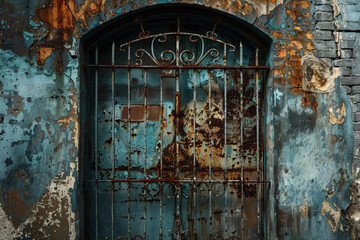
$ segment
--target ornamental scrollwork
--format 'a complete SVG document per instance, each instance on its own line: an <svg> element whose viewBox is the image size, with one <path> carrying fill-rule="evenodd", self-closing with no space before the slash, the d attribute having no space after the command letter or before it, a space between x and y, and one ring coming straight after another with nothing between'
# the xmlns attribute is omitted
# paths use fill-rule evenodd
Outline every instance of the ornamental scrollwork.
<svg viewBox="0 0 360 240"><path fill-rule="evenodd" d="M165 33L154 35L145 35L140 38L121 45L120 48L121 51L126 51L125 47L130 48L136 43L146 40L150 41L150 46L146 49L143 43L142 48L135 49L135 65L139 66L143 66L143 58L147 56L155 66L177 66L181 65L186 66L200 66L206 58L210 56L213 65L221 65L220 51L224 52L222 56L226 56L226 51L235 52L235 46L229 43L219 40L214 32L209 32L205 35L183 32L171 32L169 33ZM210 41L215 42L220 46L219 49L212 47L208 49L205 49L206 46L205 41ZM197 51L185 47L191 44L199 44L195 48ZM161 44L172 45L172 49L166 48L162 50L161 48ZM160 53L156 55L155 51ZM132 59L130 55L128 59ZM181 49L182 46L186 49ZM131 53L130 49L127 50Z"/></svg>

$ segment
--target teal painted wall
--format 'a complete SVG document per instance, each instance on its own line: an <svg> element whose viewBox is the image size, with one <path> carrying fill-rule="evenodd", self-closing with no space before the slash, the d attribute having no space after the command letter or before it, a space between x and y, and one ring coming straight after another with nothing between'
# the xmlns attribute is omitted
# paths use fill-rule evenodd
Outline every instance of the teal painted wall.
<svg viewBox="0 0 360 240"><path fill-rule="evenodd" d="M127 13L150 6L176 3L172 1L76 1L32 1L0 1L0 18L0 95L0 178L1 190L0 199L1 239L75 239L81 235L79 207L81 192L78 188L81 165L79 161L80 124L80 80L81 52L80 39L93 30L106 25L109 21ZM268 3L261 1L190 1L183 4L215 9L247 23L272 38L272 48L270 53L271 73L267 83L263 122L264 150L268 178L271 182L267 207L267 238L292 239L345 239L350 237L350 227L345 216L346 209L350 202L350 185L352 178L351 166L353 157L352 108L347 96L339 84L340 75L334 72L329 76L314 78L324 80L329 87L319 91L317 87L304 90L302 66L301 60L306 54L315 55L314 39L316 35L312 21L315 5L309 1L290 0L283 3ZM335 81L335 90L331 91L331 81Z"/></svg>

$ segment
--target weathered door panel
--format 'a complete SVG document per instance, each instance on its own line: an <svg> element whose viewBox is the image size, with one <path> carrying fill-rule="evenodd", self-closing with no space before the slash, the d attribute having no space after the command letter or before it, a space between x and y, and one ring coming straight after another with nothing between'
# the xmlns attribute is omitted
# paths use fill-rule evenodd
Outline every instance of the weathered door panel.
<svg viewBox="0 0 360 240"><path fill-rule="evenodd" d="M261 238L262 219L261 214L263 197L262 148L260 139L262 86L266 72L258 67L258 51L241 43L235 46L219 40L213 35L203 35L180 32L180 22L176 22L177 31L152 36L143 31L140 39L121 45L118 39L104 47L94 47L94 66L88 66L87 74L94 82L94 121L89 120L90 143L85 172L87 235L91 239L252 239ZM115 61L123 61L122 65L115 65ZM114 51L120 47L124 52Z"/></svg>

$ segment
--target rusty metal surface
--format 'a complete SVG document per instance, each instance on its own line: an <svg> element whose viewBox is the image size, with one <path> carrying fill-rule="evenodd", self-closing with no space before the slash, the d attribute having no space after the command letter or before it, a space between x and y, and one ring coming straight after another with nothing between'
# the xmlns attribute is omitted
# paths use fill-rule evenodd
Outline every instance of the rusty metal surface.
<svg viewBox="0 0 360 240"><path fill-rule="evenodd" d="M176 18L177 31L152 35L140 24L142 31L136 40L117 45L118 41L111 41L111 64L99 64L99 59L109 56L107 52L99 52L100 47L95 47L95 64L86 64L88 76L95 79L94 146L93 162L85 181L91 217L87 226L92 227L90 237L120 239L250 239L263 237L262 203L264 199L264 185L269 183L263 176L262 151L260 126L263 83L269 66L258 66L258 48L252 54L255 65L243 66L244 61L250 63L249 56L244 56L244 50L251 51L248 45L241 42L236 46L218 39L215 31L218 21L206 35L181 31L180 17ZM116 61L123 61L128 64L115 64ZM104 219L106 212L111 218Z"/></svg>

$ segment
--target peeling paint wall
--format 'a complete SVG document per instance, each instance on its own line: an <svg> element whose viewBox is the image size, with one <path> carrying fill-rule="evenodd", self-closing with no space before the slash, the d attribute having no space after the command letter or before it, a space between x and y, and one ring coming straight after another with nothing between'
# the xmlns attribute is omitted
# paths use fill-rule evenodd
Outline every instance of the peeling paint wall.
<svg viewBox="0 0 360 240"><path fill-rule="evenodd" d="M0 0L0 148L1 156L0 167L0 234L0 239L75 239L80 236L79 192L80 86L80 40L86 33L119 16L149 6L176 3L205 6L235 16L261 30L273 39L270 76L267 82L263 132L264 154L267 165L266 173L271 182L267 206L267 234L269 239L346 239L359 237L359 198L358 194L359 170L359 138L358 117L360 85L359 76L360 57L359 41L360 3L354 0L299 0L277 1L248 0L222 1L174 1L66 0L16 1ZM350 205L350 185L354 177L352 188Z"/></svg>

